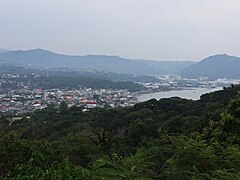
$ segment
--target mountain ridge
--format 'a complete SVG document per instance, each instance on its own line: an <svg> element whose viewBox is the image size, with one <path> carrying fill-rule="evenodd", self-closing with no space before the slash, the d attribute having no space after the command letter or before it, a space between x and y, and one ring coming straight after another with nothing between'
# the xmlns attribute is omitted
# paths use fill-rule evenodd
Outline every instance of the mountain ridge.
<svg viewBox="0 0 240 180"><path fill-rule="evenodd" d="M119 56L95 55L88 55L84 56L59 54L49 51L41 49L32 49L30 50L21 50L6 52L0 54L0 63L4 64L10 64L22 66L43 68L52 67L67 67L72 68L78 67L78 68L94 70L109 72L113 72L129 74L146 75L157 75L168 74L174 66L173 64L177 62L169 62L172 66L164 68L163 63L165 62L158 61L138 60L123 58ZM189 62L182 66L185 67L193 63ZM179 71L183 69L179 68L181 69L176 71Z"/></svg>

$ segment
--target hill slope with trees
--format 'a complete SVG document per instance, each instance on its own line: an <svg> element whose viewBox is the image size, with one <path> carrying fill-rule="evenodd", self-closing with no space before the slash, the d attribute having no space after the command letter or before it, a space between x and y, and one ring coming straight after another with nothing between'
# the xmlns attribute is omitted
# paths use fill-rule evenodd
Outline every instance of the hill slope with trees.
<svg viewBox="0 0 240 180"><path fill-rule="evenodd" d="M95 70L99 71L121 73L125 74L148 75L175 74L178 74L184 69L194 63L190 61L162 61L144 60L130 59L124 58L117 56L97 55L75 56L59 54L52 52L40 49L34 49L23 51L22 50L14 51L4 52L0 54L0 64L15 65L26 67L43 68L64 68L79 68L87 70Z"/></svg>
<svg viewBox="0 0 240 180"><path fill-rule="evenodd" d="M239 72L240 64L240 58L238 57L231 56L224 54L220 55L211 56L201 61L186 68L181 74L182 77L191 78L207 77L211 80L215 80L219 78L238 79L240 78L240 70Z"/></svg>
<svg viewBox="0 0 240 180"><path fill-rule="evenodd" d="M166 73L162 69L147 64L143 62L139 62L132 60L123 58L116 56L95 55L79 56L74 56L58 54L48 51L40 49L32 49L34 50L21 51L23 50L6 52L0 54L0 63L3 64L17 65L19 66L41 68L57 68L61 67L70 68L79 68L89 70L95 70L109 72L113 72L131 74L144 75L161 74Z"/></svg>

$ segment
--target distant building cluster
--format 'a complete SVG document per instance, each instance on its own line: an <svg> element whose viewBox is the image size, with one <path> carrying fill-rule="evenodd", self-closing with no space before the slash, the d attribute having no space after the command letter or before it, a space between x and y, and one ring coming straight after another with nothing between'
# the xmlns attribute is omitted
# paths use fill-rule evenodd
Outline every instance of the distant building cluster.
<svg viewBox="0 0 240 180"><path fill-rule="evenodd" d="M132 106L137 103L137 99L134 93L129 92L126 90L100 89L83 88L75 89L49 89L45 90L37 88L31 86L31 83L25 82L27 83L16 84L16 81L15 84L12 88L0 88L0 113L17 114L21 114L31 112L36 110L43 109L50 105L57 107L64 101L68 104L69 107L74 106L82 107L84 111L97 107L125 107ZM4 83L12 84L11 80L7 81L4 77L9 77L13 78L18 76L16 75L6 75L1 75L0 86Z"/></svg>
<svg viewBox="0 0 240 180"><path fill-rule="evenodd" d="M99 107L120 107L133 106L137 101L136 97L131 93L125 90L109 90L105 89L95 90L89 88L87 89L70 90L60 89L43 90L41 89L31 89L13 90L3 93L1 93L0 98L0 112L14 114L21 114L45 108L49 105L59 106L62 101L65 101L69 107L74 106L82 107L85 111L92 108Z"/></svg>

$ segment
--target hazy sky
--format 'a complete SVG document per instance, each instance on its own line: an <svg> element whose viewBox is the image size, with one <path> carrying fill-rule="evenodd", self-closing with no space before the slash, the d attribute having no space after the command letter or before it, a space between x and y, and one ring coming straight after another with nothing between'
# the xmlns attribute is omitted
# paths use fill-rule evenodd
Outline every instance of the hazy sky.
<svg viewBox="0 0 240 180"><path fill-rule="evenodd" d="M24 49L41 48L54 51L59 53L84 55L87 54L114 54L130 58L140 58L162 60L199 60L207 56L222 53L227 53L233 55L240 56L240 0L0 0L0 48L13 49Z"/></svg>

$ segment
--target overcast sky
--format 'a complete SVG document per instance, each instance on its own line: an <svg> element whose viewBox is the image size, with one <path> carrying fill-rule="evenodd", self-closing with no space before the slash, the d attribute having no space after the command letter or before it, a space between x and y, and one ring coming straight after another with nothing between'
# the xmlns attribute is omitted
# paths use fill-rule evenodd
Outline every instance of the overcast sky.
<svg viewBox="0 0 240 180"><path fill-rule="evenodd" d="M240 0L0 0L0 48L11 49L24 49L41 48L65 54L77 54L81 55L92 54L112 54L130 58L140 58L160 60L199 60L210 55L226 53L232 55L240 56Z"/></svg>

